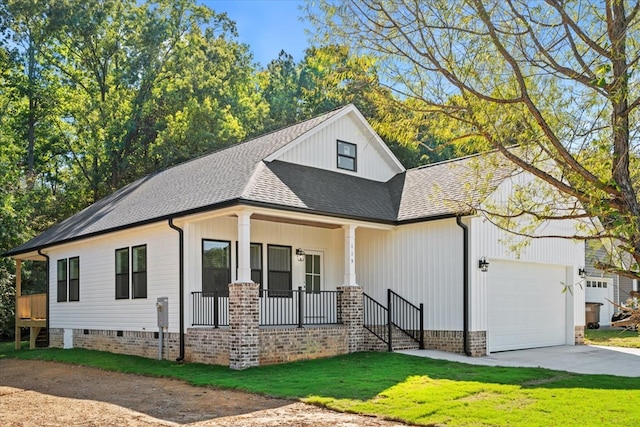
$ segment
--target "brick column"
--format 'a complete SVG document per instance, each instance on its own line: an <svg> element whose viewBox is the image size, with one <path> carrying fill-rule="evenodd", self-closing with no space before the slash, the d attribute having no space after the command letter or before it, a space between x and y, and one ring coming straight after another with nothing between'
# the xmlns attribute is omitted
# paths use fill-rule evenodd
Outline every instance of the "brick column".
<svg viewBox="0 0 640 427"><path fill-rule="evenodd" d="M229 361L231 369L239 370L259 365L259 284L253 283L233 283L229 285Z"/></svg>
<svg viewBox="0 0 640 427"><path fill-rule="evenodd" d="M363 314L363 289L358 286L342 286L337 288L341 292L340 305L339 309L341 310L342 320L343 324L347 327L348 333L348 353L363 351L364 347Z"/></svg>

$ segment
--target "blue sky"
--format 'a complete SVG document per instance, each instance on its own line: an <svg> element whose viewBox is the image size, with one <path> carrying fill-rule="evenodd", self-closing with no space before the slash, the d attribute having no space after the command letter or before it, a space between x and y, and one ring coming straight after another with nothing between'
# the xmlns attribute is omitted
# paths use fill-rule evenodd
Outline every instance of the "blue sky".
<svg viewBox="0 0 640 427"><path fill-rule="evenodd" d="M276 59L282 49L293 56L294 60L298 62L303 58L304 50L309 46L308 37L305 32L305 28L310 29L310 24L299 21L303 13L299 8L305 2L301 0L200 0L200 3L209 7L218 13L226 12L231 20L236 22L240 41L249 45L254 57L254 61L260 63L264 68L271 60Z"/></svg>

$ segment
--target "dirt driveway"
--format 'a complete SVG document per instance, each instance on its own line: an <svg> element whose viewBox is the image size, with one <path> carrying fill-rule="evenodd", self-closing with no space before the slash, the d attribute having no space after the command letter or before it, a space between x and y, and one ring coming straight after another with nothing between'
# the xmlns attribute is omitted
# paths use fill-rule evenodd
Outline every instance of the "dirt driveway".
<svg viewBox="0 0 640 427"><path fill-rule="evenodd" d="M193 387L181 381L109 372L96 369L50 362L0 359L0 418L2 426L172 426L180 425L201 426L284 426L357 427L364 426L389 427L403 425L375 418L333 412L302 403L265 397L241 392L202 387Z"/></svg>

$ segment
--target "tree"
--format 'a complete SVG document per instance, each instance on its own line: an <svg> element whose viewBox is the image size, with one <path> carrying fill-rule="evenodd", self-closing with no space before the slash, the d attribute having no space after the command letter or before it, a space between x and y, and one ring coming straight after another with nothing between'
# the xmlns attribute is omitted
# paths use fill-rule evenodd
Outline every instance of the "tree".
<svg viewBox="0 0 640 427"><path fill-rule="evenodd" d="M637 195L639 182L631 173L638 167L638 108L640 104L639 66L640 56L640 3L622 0L565 1L553 0L534 2L524 0L480 1L349 0L342 2L323 1L319 12L310 15L325 30L322 35L378 58L384 80L416 111L424 112L431 121L426 126L449 142L472 143L480 148L493 148L555 190L551 192L532 187L519 189L507 212L488 212L495 222L516 232L533 236L531 224L553 219L579 219L584 226L571 237L611 241L611 256L600 263L599 268L635 278L640 277L640 205ZM519 144L519 150L509 149L514 144ZM600 220L590 224L588 217Z"/></svg>

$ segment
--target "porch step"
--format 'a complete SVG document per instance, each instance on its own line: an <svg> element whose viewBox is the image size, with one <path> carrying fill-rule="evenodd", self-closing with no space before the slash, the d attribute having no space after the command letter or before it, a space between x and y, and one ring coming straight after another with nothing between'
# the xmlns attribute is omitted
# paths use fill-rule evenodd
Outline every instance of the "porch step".
<svg viewBox="0 0 640 427"><path fill-rule="evenodd" d="M36 339L36 347L40 348L44 348L47 347L47 337L48 333L46 328L41 328L38 335Z"/></svg>
<svg viewBox="0 0 640 427"><path fill-rule="evenodd" d="M419 349L419 343L418 343L398 328L394 326L392 330L392 351L407 350L415 350ZM380 336L386 337L388 333L386 325L378 325L374 326L368 326L375 330L375 335ZM365 331L371 334L371 332L365 329Z"/></svg>

